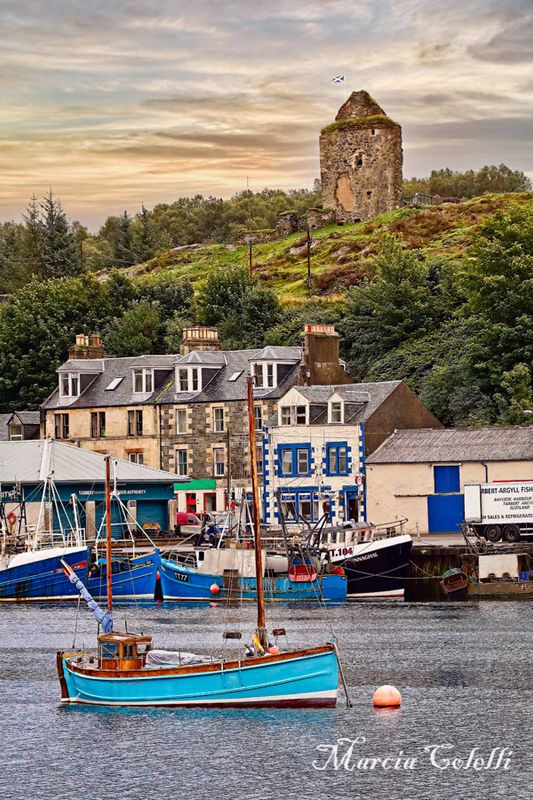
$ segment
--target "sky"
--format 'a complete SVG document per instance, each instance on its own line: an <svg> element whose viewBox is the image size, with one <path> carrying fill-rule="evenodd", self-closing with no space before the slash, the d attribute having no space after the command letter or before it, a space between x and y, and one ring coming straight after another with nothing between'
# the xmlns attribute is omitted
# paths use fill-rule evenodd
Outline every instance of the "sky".
<svg viewBox="0 0 533 800"><path fill-rule="evenodd" d="M110 215L198 193L226 197L244 189L311 187L319 173L318 136L353 90L366 89L403 128L404 177L428 175L432 168L449 167L460 170L501 163L533 175L533 2L524 0L192 0L0 0L0 219L19 218L32 193L41 197L51 186L70 216L95 229ZM345 74L344 84L331 83L337 74Z"/></svg>

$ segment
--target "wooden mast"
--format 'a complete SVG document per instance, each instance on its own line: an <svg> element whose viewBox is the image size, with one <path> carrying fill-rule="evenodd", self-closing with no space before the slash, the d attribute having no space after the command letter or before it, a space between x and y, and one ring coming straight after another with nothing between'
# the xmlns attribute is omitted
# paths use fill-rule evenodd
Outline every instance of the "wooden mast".
<svg viewBox="0 0 533 800"><path fill-rule="evenodd" d="M252 492L252 511L255 541L256 594L257 598L257 631L260 643L266 649L268 645L268 638L265 623L265 613L261 540L259 508L259 497L256 450L253 385L253 377L248 375L248 400L249 434Z"/></svg>
<svg viewBox="0 0 533 800"><path fill-rule="evenodd" d="M105 474L105 497L106 519L106 565L107 587L107 606L108 612L112 613L112 559L111 526L111 501L110 478L110 461L111 457L108 453L105 457L105 463L106 467Z"/></svg>

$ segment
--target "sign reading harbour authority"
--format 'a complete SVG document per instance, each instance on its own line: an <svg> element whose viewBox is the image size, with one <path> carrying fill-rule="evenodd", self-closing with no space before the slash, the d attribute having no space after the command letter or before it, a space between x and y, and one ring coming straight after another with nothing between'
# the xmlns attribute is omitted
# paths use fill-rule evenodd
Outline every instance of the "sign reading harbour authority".
<svg viewBox="0 0 533 800"><path fill-rule="evenodd" d="M335 744L318 744L315 749L323 755L312 762L313 768L318 771L331 770L335 771L344 770L351 772L358 770L386 770L411 771L423 766L428 766L440 771L448 770L452 771L469 770L478 772L486 770L510 770L513 751L507 747L496 747L487 752L482 752L478 746L467 750L460 750L450 743L429 744L421 746L419 755L410 755L401 750L396 753L383 756L363 755L359 746L366 744L366 738L360 735L353 739L346 737L339 738Z"/></svg>

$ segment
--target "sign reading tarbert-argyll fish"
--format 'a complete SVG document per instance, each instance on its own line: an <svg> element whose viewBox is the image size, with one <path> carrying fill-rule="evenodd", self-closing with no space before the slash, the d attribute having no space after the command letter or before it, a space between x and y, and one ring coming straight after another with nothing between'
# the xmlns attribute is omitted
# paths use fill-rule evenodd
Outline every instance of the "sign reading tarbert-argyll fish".
<svg viewBox="0 0 533 800"><path fill-rule="evenodd" d="M517 523L533 519L533 481L511 481L499 483L465 485L465 521L471 521Z"/></svg>

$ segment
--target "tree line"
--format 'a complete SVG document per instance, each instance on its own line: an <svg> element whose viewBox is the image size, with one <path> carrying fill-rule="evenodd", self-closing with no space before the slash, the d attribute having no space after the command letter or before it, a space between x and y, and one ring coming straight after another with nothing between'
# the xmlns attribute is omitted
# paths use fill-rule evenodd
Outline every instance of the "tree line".
<svg viewBox="0 0 533 800"><path fill-rule="evenodd" d="M527 192L532 190L532 181L520 170L512 170L503 163L498 166L484 166L478 170L456 171L446 168L438 170L432 170L429 177L421 178L414 177L403 182L403 196L413 196L416 192L433 196L463 198L467 199L489 193Z"/></svg>
<svg viewBox="0 0 533 800"><path fill-rule="evenodd" d="M108 354L118 356L178 352L184 324L216 324L225 349L297 344L305 323L334 323L341 334L341 349L354 381L404 379L435 415L446 425L531 424L533 406L532 381L533 346L533 211L516 209L506 214L500 213L484 224L475 245L459 260L428 256L421 250L406 250L400 239L388 235L370 262L364 282L349 289L344 299L329 305L314 300L292 309L282 308L274 293L253 279L245 269L211 266L207 280L195 294L190 282L164 272L134 282L116 269L104 283L90 274L31 281L0 307L0 407L6 410L39 405L56 385L56 367L65 360L76 333L100 331Z"/></svg>

